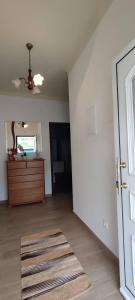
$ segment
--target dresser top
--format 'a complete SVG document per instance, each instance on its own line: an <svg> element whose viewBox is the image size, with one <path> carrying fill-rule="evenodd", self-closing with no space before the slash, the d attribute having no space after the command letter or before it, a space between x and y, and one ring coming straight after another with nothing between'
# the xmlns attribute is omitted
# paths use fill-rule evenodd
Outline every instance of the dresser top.
<svg viewBox="0 0 135 300"><path fill-rule="evenodd" d="M38 161L42 161L46 159L40 158L38 159L26 159L12 160L7 160L7 163L13 163L14 162L16 163L19 162L17 163L22 162L32 162L36 161L34 162Z"/></svg>

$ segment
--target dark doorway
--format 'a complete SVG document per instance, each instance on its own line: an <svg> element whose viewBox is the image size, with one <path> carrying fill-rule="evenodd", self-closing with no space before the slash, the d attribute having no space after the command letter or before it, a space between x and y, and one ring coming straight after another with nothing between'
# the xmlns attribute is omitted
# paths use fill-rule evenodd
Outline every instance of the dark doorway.
<svg viewBox="0 0 135 300"><path fill-rule="evenodd" d="M50 137L50 143L51 161L52 181L52 193L54 194L59 193L72 192L72 181L71 160L71 155L70 134L70 124L68 123L51 123L53 122L49 123Z"/></svg>

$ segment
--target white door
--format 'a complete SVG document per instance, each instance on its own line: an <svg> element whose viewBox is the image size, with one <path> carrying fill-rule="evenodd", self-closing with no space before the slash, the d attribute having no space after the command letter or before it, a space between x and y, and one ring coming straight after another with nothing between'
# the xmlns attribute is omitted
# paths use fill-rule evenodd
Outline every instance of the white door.
<svg viewBox="0 0 135 300"><path fill-rule="evenodd" d="M116 72L117 94L117 114L118 128L117 143L119 143L118 176L118 201L121 201L118 204L118 220L120 217L119 224L120 261L121 275L121 290L126 299L135 299L135 49L134 47L129 51L116 63Z"/></svg>

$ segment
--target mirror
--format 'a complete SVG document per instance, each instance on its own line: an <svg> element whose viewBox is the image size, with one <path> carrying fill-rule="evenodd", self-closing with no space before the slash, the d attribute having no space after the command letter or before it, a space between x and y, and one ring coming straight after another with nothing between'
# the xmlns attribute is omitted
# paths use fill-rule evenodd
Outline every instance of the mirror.
<svg viewBox="0 0 135 300"><path fill-rule="evenodd" d="M41 127L41 123L39 122L29 122L19 121L9 121L7 122L6 123L6 148L7 152L11 152L10 151L9 149L13 149L16 153L16 159L18 159L25 156L25 157L32 158L39 158L42 151L42 140Z"/></svg>

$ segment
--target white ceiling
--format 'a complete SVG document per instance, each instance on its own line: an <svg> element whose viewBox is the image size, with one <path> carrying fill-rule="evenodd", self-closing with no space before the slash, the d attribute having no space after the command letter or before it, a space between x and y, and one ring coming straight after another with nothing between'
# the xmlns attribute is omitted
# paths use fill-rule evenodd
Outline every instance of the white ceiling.
<svg viewBox="0 0 135 300"><path fill-rule="evenodd" d="M45 82L42 88L42 96L46 95L50 97L59 97L64 99L67 98L67 73L70 68L81 51L83 47L99 22L112 1L113 0L25 0L21 1L15 0L0 0L0 77L0 89L1 93L6 93L15 94L16 90L12 85L11 80L23 76L27 76L28 60L28 54L25 46L26 42L31 42L35 45L32 51L32 67L33 73L41 73L45 78ZM24 88L19 91L22 95L27 94Z"/></svg>

